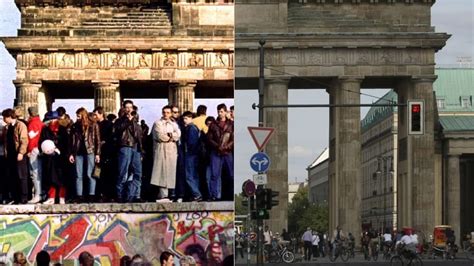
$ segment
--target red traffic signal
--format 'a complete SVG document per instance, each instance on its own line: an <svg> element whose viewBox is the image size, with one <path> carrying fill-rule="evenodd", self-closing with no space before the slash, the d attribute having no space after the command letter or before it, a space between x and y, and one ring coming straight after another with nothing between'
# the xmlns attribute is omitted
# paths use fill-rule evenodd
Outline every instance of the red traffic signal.
<svg viewBox="0 0 474 266"><path fill-rule="evenodd" d="M419 135L424 134L424 102L422 101L409 101L408 104L408 111L409 109L408 118L408 134L411 135Z"/></svg>

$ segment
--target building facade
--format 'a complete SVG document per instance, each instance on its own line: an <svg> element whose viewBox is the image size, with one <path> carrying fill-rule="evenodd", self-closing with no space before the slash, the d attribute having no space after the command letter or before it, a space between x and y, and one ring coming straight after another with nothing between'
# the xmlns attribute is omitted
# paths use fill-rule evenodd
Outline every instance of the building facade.
<svg viewBox="0 0 474 266"><path fill-rule="evenodd" d="M307 167L308 175L308 180L309 188L308 195L310 203L321 204L327 204L329 199L329 195L328 169L329 149L325 148L323 152Z"/></svg>

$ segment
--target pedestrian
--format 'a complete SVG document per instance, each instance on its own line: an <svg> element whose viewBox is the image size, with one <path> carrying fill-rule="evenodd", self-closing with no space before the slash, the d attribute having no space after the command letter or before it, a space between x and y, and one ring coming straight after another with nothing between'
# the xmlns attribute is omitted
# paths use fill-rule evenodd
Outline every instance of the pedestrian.
<svg viewBox="0 0 474 266"><path fill-rule="evenodd" d="M321 231L319 234L319 241L320 239L319 246L319 250L320 256L324 258L325 256L325 247L326 243L325 238L325 233L324 235Z"/></svg>
<svg viewBox="0 0 474 266"><path fill-rule="evenodd" d="M32 198L28 203L33 204L40 203L42 194L41 179L42 175L41 170L41 160L39 154L38 142L39 142L41 132L44 126L44 125L39 116L38 111L36 107L29 107L28 110L29 116L29 120L27 128L28 130L28 142L27 153L29 164L29 171L33 186L34 190L34 194Z"/></svg>
<svg viewBox="0 0 474 266"><path fill-rule="evenodd" d="M210 156L211 173L210 188L210 196L213 201L221 199L223 170L226 169L229 177L227 182L229 185L228 190L233 187L233 169L234 165L233 160L234 129L234 125L232 121L226 118L227 108L225 104L220 104L217 106L218 118L215 123L211 124L208 134L208 141L211 149Z"/></svg>
<svg viewBox="0 0 474 266"><path fill-rule="evenodd" d="M311 228L309 226L301 238L304 243L304 258L306 261L310 261L311 257L312 241L313 240Z"/></svg>
<svg viewBox="0 0 474 266"><path fill-rule="evenodd" d="M317 257L319 257L319 250L318 246L320 241L319 238L318 232L317 231L313 231L312 242L312 250L313 260L316 260Z"/></svg>
<svg viewBox="0 0 474 266"><path fill-rule="evenodd" d="M154 160L151 179L151 184L158 187L159 191L157 202L170 202L169 194L169 190L175 188L176 180L177 148L176 142L178 141L181 135L181 132L177 124L171 120L171 114L172 106L164 106L162 109L162 117L153 124L152 131L154 143Z"/></svg>
<svg viewBox="0 0 474 266"><path fill-rule="evenodd" d="M71 148L70 162L76 166L76 192L77 200L79 203L84 201L83 194L84 177L86 177L89 185L88 192L88 202L94 201L96 186L96 179L92 177L92 173L96 164L100 163L100 154L101 144L99 126L95 121L91 120L86 109L81 107L76 112L77 118L76 123L74 123L71 129L71 137L72 141Z"/></svg>
<svg viewBox="0 0 474 266"><path fill-rule="evenodd" d="M268 253L266 254L270 254L270 253L272 246L273 233L272 232L269 228L269 226L265 226L263 234L264 245L264 249L267 250Z"/></svg>
<svg viewBox="0 0 474 266"><path fill-rule="evenodd" d="M11 191L14 202L24 204L26 204L28 200L28 164L26 154L27 153L28 139L27 125L23 122L17 119L13 109L5 109L2 113L3 118L6 125L3 130L4 142L4 151L6 158L6 166L7 180L6 184L8 191Z"/></svg>
<svg viewBox="0 0 474 266"><path fill-rule="evenodd" d="M243 249L243 245L244 239L242 235L243 234L236 233L236 249L238 253L239 255L240 253L241 258L244 258Z"/></svg>
<svg viewBox="0 0 474 266"><path fill-rule="evenodd" d="M142 169L141 157L143 149L141 128L136 118L137 113L133 111L133 102L129 100L123 101L123 109L121 109L121 114L114 124L114 130L118 148L118 166L117 195L117 200L120 202L133 202L140 198L139 194L141 185ZM131 182L128 181L130 176L132 180Z"/></svg>

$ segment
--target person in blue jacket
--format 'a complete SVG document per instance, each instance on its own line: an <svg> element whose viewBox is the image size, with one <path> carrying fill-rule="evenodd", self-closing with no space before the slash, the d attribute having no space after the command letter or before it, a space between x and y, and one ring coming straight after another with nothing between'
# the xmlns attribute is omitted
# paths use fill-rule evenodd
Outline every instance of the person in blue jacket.
<svg viewBox="0 0 474 266"><path fill-rule="evenodd" d="M199 187L199 180L198 169L200 146L200 132L196 125L194 125L193 120L193 114L189 111L185 111L182 116L184 124L185 129L182 138L182 143L184 146L184 157L185 169L186 183L191 193L191 197L192 201L202 201L202 196Z"/></svg>

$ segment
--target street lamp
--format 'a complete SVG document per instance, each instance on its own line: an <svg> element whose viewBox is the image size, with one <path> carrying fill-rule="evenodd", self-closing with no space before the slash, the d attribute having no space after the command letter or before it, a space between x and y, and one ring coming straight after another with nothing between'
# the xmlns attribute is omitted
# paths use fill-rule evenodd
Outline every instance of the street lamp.
<svg viewBox="0 0 474 266"><path fill-rule="evenodd" d="M381 156L377 157L377 160L378 164L377 169L375 173L375 175L382 175L382 173L384 177L383 182L384 193L383 194L383 205L384 203L383 212L383 230L385 230L387 225L386 225L387 203L387 196L388 192L387 185L387 179L389 178L389 174L393 176L394 172L393 167L393 156L389 155L390 156ZM381 162L383 166L381 169ZM390 166L387 165L389 164Z"/></svg>

